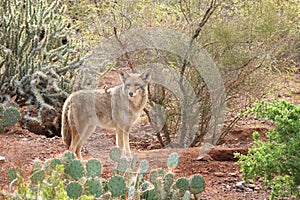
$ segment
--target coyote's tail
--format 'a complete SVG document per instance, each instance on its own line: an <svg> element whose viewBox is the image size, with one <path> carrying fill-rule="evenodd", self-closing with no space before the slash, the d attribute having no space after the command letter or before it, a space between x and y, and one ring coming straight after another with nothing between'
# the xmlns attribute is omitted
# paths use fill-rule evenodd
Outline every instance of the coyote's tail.
<svg viewBox="0 0 300 200"><path fill-rule="evenodd" d="M69 99L67 99L63 107L62 116L62 120L61 133L63 142L66 144L67 148L69 148L71 143L71 139L70 126L71 121L68 116L69 116L70 108L71 110L70 103Z"/></svg>

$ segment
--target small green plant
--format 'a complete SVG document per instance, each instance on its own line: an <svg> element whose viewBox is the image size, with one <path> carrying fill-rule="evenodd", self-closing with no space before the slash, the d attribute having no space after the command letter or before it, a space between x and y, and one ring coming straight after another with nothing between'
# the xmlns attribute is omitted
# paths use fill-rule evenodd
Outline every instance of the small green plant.
<svg viewBox="0 0 300 200"><path fill-rule="evenodd" d="M3 127L16 124L21 118L21 117L19 110L15 107L11 107L13 106L6 107L1 104L0 105L0 132L3 128Z"/></svg>
<svg viewBox="0 0 300 200"><path fill-rule="evenodd" d="M264 181L265 185L272 188L270 199L280 198L286 196L295 196L297 200L299 198L300 172L300 116L300 106L296 106L291 103L281 100L282 101L269 103L265 101L256 104L254 108L248 110L246 114L255 113L258 118L269 119L277 127L274 129L269 131L267 135L269 141L265 142L260 140L258 132L253 133L253 137L256 145L250 148L248 155L244 155L237 153L235 156L239 159L238 164L240 165L244 180L249 179L253 181L257 180L260 176Z"/></svg>

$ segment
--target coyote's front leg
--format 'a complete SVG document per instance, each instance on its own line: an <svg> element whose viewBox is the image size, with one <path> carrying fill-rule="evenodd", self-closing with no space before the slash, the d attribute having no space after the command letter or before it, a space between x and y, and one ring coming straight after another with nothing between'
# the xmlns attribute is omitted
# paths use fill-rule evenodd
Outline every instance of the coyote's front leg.
<svg viewBox="0 0 300 200"><path fill-rule="evenodd" d="M126 154L132 155L131 154L129 140L129 132L124 131L123 134L123 140L124 144L123 142L125 153Z"/></svg>
<svg viewBox="0 0 300 200"><path fill-rule="evenodd" d="M124 148L124 144L123 135L123 131L119 128L117 128L116 131L116 144L122 151Z"/></svg>
<svg viewBox="0 0 300 200"><path fill-rule="evenodd" d="M122 154L126 157L131 155L129 140L129 133L128 129L123 130L119 128L117 128L116 133L116 145L122 150Z"/></svg>

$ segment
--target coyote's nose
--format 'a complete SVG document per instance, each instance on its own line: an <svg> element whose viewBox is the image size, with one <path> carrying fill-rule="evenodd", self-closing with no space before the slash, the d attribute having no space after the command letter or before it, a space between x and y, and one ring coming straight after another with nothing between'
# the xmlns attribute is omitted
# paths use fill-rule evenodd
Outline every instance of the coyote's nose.
<svg viewBox="0 0 300 200"><path fill-rule="evenodd" d="M132 97L133 97L133 92L129 92L129 96Z"/></svg>

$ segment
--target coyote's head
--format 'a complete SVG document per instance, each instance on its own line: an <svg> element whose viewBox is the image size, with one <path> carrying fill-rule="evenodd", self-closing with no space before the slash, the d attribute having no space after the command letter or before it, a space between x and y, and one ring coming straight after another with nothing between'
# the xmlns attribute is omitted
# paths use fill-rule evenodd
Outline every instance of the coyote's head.
<svg viewBox="0 0 300 200"><path fill-rule="evenodd" d="M147 86L150 79L150 75L151 71L150 69L140 74L124 72L120 72L120 78L122 82L123 86L123 92L129 99L133 99L138 96L143 96L147 95Z"/></svg>

